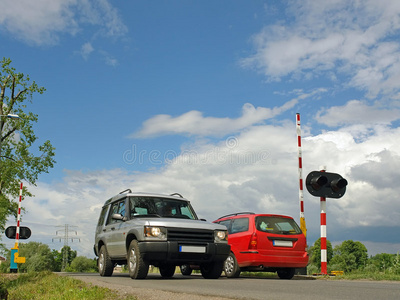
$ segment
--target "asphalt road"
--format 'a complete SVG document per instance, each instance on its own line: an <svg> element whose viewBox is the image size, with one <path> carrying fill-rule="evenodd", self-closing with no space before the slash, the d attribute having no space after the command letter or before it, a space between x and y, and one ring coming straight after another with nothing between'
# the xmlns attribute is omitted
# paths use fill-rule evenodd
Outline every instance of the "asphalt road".
<svg viewBox="0 0 400 300"><path fill-rule="evenodd" d="M235 279L229 279L225 277L215 280L204 280L200 275L184 276L176 273L172 279L162 279L159 274L149 274L145 280L132 280L126 273L115 273L110 277L102 277L97 274L80 274L64 273L63 275L71 276L86 282L116 290L123 294L134 294L141 300L189 299L194 300L215 299L294 299L298 300L307 299L360 299L364 300L389 299L400 299L400 282L376 281L319 280L302 277L296 277L290 280L242 277Z"/></svg>

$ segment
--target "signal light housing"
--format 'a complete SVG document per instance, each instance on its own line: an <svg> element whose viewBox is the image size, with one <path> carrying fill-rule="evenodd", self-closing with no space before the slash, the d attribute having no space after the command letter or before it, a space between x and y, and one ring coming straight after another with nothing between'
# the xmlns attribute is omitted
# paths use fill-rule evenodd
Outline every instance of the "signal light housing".
<svg viewBox="0 0 400 300"><path fill-rule="evenodd" d="M21 226L19 229L20 229L19 235L19 239L27 239L31 236L31 232L30 228ZM13 239L17 238L16 237L16 230L17 232L16 226L10 226L5 230L5 234L8 238Z"/></svg>
<svg viewBox="0 0 400 300"><path fill-rule="evenodd" d="M307 175L306 182L306 187L310 194L314 196L320 197L331 198L341 198L345 193L348 182L339 174L320 171L314 171Z"/></svg>

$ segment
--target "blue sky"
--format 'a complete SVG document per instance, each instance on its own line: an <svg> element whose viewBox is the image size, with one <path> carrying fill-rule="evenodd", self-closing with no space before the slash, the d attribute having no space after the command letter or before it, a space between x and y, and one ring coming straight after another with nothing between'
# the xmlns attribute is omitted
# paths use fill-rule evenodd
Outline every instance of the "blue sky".
<svg viewBox="0 0 400 300"><path fill-rule="evenodd" d="M31 188L36 197L24 200L26 211L22 223L32 229L31 241L41 241L56 249L63 245L52 241L60 225L75 225L82 242L70 245L81 255L92 256L93 235L100 208L106 199L125 189L162 193L179 192L189 199L200 216L211 221L223 214L244 211L289 214L299 221L298 173L295 114L301 113L303 145L303 176L325 164L330 172L340 173L349 183L345 197L327 202L327 237L334 245L348 239L364 242L371 254L400 252L399 222L400 216L400 189L396 181L400 164L400 102L400 34L399 1L207 1L115 1L37 0L34 5L28 0L14 1L0 0L0 57L11 57L13 66L47 89L43 95L35 95L28 108L40 116L35 128L40 143L49 139L56 148L56 167L40 177L36 187ZM304 192L305 214L310 246L319 236L319 199ZM2 239L10 246L14 241Z"/></svg>

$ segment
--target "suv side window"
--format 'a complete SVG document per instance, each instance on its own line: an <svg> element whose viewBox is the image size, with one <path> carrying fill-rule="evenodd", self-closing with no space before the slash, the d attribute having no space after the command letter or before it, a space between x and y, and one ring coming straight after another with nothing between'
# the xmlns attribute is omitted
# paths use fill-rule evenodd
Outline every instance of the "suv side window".
<svg viewBox="0 0 400 300"><path fill-rule="evenodd" d="M235 233L244 232L249 230L249 218L238 218L232 220L232 225L231 233L233 234Z"/></svg>
<svg viewBox="0 0 400 300"><path fill-rule="evenodd" d="M125 216L125 198L124 200L113 203L111 207L107 222L107 224L117 223L118 222L122 222L121 220L117 220L112 218L112 215L115 214L120 214L123 216Z"/></svg>
<svg viewBox="0 0 400 300"><path fill-rule="evenodd" d="M101 209L103 210L101 211L97 226L102 226L104 223L104 221L106 217L106 213L109 207L110 206L105 206Z"/></svg>

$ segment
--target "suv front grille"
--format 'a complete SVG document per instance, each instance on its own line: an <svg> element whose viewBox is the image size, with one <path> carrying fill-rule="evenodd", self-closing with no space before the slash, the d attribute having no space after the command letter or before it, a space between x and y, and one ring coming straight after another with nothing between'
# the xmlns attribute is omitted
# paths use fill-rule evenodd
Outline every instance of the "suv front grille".
<svg viewBox="0 0 400 300"><path fill-rule="evenodd" d="M214 232L211 230L188 229L176 228L167 228L167 237L168 241L172 241L193 242L205 242L210 243L214 242Z"/></svg>

